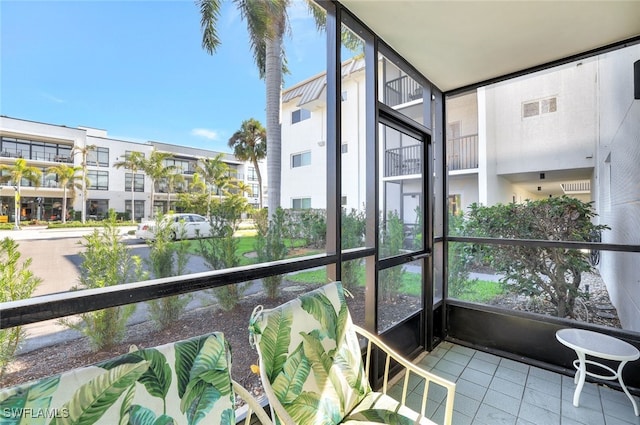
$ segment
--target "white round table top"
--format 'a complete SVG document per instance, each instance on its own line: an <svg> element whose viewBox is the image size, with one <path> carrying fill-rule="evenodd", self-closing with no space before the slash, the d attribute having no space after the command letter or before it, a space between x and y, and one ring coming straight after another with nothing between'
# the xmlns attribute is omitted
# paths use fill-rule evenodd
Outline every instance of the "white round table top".
<svg viewBox="0 0 640 425"><path fill-rule="evenodd" d="M591 331L580 329L567 328L556 331L556 338L564 345L578 351L591 355L605 359L621 361L632 361L640 358L640 352L637 348L626 342L611 336Z"/></svg>

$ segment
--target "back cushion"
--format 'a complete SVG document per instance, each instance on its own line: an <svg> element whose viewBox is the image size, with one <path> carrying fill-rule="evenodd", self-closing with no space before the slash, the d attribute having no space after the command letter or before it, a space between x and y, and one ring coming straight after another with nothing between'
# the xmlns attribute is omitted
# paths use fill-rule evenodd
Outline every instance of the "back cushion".
<svg viewBox="0 0 640 425"><path fill-rule="evenodd" d="M158 424L196 424L200 422L210 424L235 424L234 400L230 376L230 359L226 341L221 333L215 333L153 348L135 351L95 365L77 369L37 381L6 389L0 390L0 423L23 424L75 423L112 425L153 423Z"/></svg>
<svg viewBox="0 0 640 425"><path fill-rule="evenodd" d="M305 294L274 309L262 311L253 318L250 328L261 358L261 364L276 395L292 418L299 424L338 424L359 403L370 390L369 384L365 376L360 347L355 332L350 328L351 318L345 302L343 288L339 281Z"/></svg>

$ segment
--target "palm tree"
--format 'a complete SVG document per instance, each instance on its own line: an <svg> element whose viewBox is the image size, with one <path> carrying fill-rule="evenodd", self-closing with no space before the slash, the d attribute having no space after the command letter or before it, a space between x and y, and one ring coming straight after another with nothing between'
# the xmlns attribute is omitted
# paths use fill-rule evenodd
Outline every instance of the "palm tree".
<svg viewBox="0 0 640 425"><path fill-rule="evenodd" d="M167 182L168 193L167 194L167 210L170 211L171 209L171 194L174 190L177 184L184 183L185 179L180 173L175 171L169 174L165 178Z"/></svg>
<svg viewBox="0 0 640 425"><path fill-rule="evenodd" d="M64 164L59 164L59 165L47 168L47 172L55 174L57 177L59 185L63 188L62 211L61 217L62 223L66 223L67 207L67 190L71 188L72 194L72 198L75 198L75 188L82 189L82 183L77 182L83 179L82 175L77 174L82 171L82 167L76 166L71 166Z"/></svg>
<svg viewBox="0 0 640 425"><path fill-rule="evenodd" d="M170 153L164 152L160 152L154 149L151 153L148 159L145 160L142 168L151 180L151 196L150 217L154 218L154 211L155 189L156 183L162 179L167 177L176 170L176 167L172 165L166 165L164 161L172 156Z"/></svg>
<svg viewBox="0 0 640 425"><path fill-rule="evenodd" d="M234 154L239 160L246 161L251 161L256 172L259 189L259 208L263 208L263 197L262 178L258 164L258 161L264 159L267 153L267 138L266 131L259 121L252 118L242 122L240 130L235 132L228 142L228 146L234 149Z"/></svg>
<svg viewBox="0 0 640 425"><path fill-rule="evenodd" d="M198 180L203 181L206 186L208 194L207 207L207 216L211 221L211 206L213 190L216 187L221 193L221 189L225 186L228 179L229 170L229 166L222 161L222 153L213 158L207 158L201 159L196 167L196 175Z"/></svg>
<svg viewBox="0 0 640 425"><path fill-rule="evenodd" d="M14 225L14 229L17 230L20 228L20 207L21 185L23 179L25 179L36 186L40 186L40 179L42 175L42 171L38 168L27 164L26 160L22 158L18 158L13 165L5 164L0 164L0 172L4 170L8 171L8 175L1 175L0 180L5 181L10 181L13 183L15 192L14 195Z"/></svg>
<svg viewBox="0 0 640 425"><path fill-rule="evenodd" d="M135 176L136 172L142 170L144 166L145 157L143 153L135 151L125 154L123 161L118 161L113 165L118 169L122 167L131 170L132 177L131 178L131 220L135 223Z"/></svg>
<svg viewBox="0 0 640 425"><path fill-rule="evenodd" d="M269 187L268 211L271 215L280 204L281 162L280 98L283 75L286 71L283 44L284 33L288 28L288 19L286 10L290 0L235 0L242 16L246 19L250 42L253 55L261 77L265 80L266 92L266 137L269 142L267 146L267 167ZM215 27L219 16L222 0L196 0L201 12L202 46L209 54L213 54L221 42L219 38Z"/></svg>
<svg viewBox="0 0 640 425"><path fill-rule="evenodd" d="M96 145L86 145L84 146L75 146L72 150L72 155L80 154L81 156L82 180L82 194L81 219L82 223L86 223L86 214L87 192L87 157L89 152L96 149Z"/></svg>

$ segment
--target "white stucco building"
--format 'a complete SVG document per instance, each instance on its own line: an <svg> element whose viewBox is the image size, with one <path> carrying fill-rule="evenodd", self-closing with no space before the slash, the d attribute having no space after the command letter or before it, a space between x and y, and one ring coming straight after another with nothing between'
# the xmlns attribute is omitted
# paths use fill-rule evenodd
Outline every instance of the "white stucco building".
<svg viewBox="0 0 640 425"><path fill-rule="evenodd" d="M603 242L618 244L637 244L639 240L631 240L640 222L640 103L634 99L633 64L640 59L640 45L635 45L517 78L473 89L446 100L446 128L449 210L454 213L463 213L472 202L488 205L565 195L594 202L599 222L612 228L601 235ZM325 208L326 194L321 180L325 174L324 126L326 121L325 104L325 78L322 74L284 90L282 100L282 148L283 178L282 207L287 208ZM343 64L342 94L343 162L353 164L342 177L342 204L348 208L360 208L364 190L356 177L364 165L364 71L362 61L350 60ZM381 198L381 210L399 210L405 224L412 222L412 207L417 201L410 187L421 184L421 176L412 174L413 165L422 158L411 151L417 142L385 130L380 136L380 148L382 182L387 192L397 190L400 197L388 196ZM640 331L640 268L632 255L608 251L602 255L599 268L624 327ZM418 122L424 110L420 86L405 83L396 100L392 100L386 87L378 87L387 97L385 103ZM382 167L393 163L393 154L399 161L396 173ZM381 60L379 68L388 74L390 69ZM412 80L400 74L397 79ZM388 86L393 76L387 75ZM308 184L311 175L315 184Z"/></svg>
<svg viewBox="0 0 640 425"><path fill-rule="evenodd" d="M105 130L83 127L74 128L7 117L2 116L0 120L0 163L12 165L19 158L24 158L28 165L40 168L43 172L39 187L24 180L21 188L20 211L21 220L54 220L60 218L63 193L53 174L46 172L48 168L60 163L77 166L82 164L82 148L90 147L87 154L87 175L89 182L86 201L82 199L82 190L77 190L74 202L68 204L68 208L77 211L82 211L82 202L86 202L86 218L103 218L111 208L119 212L130 212L132 199L131 192L132 173L125 168L116 168L114 164L125 159L129 152L139 152L148 157L153 150L171 154L164 164L175 166L184 179L184 183L176 185L172 194L165 182L157 182L154 201L154 211L168 211L170 197L172 211L176 207L177 193L187 190L188 184L193 177L198 159L216 157L221 152L157 142L138 143L110 138ZM222 158L236 178L250 187L252 193L246 195L249 203L257 207L259 203L259 194L256 170L251 163L237 160L232 154L222 153ZM151 216L151 180L140 170L134 174L134 192L135 218L139 220ZM0 216L5 216L12 223L14 212L14 188L12 182L0 183ZM264 193L266 193L266 170L265 161L261 161L259 165L263 180Z"/></svg>

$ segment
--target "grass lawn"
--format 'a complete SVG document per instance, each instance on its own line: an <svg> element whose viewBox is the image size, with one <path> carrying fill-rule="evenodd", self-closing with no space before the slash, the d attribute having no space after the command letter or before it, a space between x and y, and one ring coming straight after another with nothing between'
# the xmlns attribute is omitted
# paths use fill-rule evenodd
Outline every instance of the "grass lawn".
<svg viewBox="0 0 640 425"><path fill-rule="evenodd" d="M257 258L253 255L246 255L255 251L255 242L256 238L255 234L250 236L240 236L236 238L238 241L238 246L235 254L240 258L240 265L243 266L257 263ZM199 255L199 240L188 240L189 246L188 252L195 255ZM289 249L303 247L306 242L303 240L293 240L293 241L286 239L285 243ZM301 255L311 255L316 252L308 252ZM295 255L291 255L287 258L297 256ZM323 251L318 250L318 253Z"/></svg>
<svg viewBox="0 0 640 425"><path fill-rule="evenodd" d="M287 280L302 284L321 284L329 282L326 272L326 269L321 269L299 272L287 275ZM417 273L406 272L402 274L402 284L399 291L408 295L419 296L421 295L421 288L422 282L421 275ZM365 286L364 273L364 266L362 265L359 273L358 286Z"/></svg>

